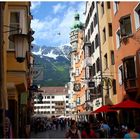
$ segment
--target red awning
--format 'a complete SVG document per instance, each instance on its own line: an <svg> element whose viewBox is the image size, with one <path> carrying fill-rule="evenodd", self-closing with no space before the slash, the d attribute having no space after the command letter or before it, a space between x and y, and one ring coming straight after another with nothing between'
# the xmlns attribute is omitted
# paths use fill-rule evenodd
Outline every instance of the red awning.
<svg viewBox="0 0 140 140"><path fill-rule="evenodd" d="M134 101L130 100L126 100L122 102L112 106L111 105L111 109L140 109L140 104Z"/></svg>
<svg viewBox="0 0 140 140"><path fill-rule="evenodd" d="M117 112L115 110L111 110L110 106L111 107L112 106L107 105L103 105L103 106L92 112L91 113L91 114L95 113L106 112Z"/></svg>

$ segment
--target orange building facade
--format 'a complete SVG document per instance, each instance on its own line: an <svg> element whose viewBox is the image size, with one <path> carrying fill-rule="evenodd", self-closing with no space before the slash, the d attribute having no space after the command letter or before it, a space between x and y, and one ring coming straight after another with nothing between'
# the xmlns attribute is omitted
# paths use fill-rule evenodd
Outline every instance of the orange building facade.
<svg viewBox="0 0 140 140"><path fill-rule="evenodd" d="M78 58L79 56L78 62L77 60L75 67L77 68L75 69L79 71L79 74L75 76L75 81L76 83L80 83L81 85L81 90L76 93L76 101L78 98L79 104L77 105L77 109L78 113L84 112L85 110L84 106L85 100L85 85L82 80L85 74L85 71L83 67L84 61L84 53L83 48L82 50L84 44L83 40L84 36L84 32L81 30L80 32L79 30L78 37L78 46L77 50L75 54Z"/></svg>
<svg viewBox="0 0 140 140"><path fill-rule="evenodd" d="M117 98L117 103L118 103L124 100L129 99L134 100L140 102L140 72L139 74L140 68L140 3L138 2L113 2L111 3L112 15L112 27L114 44L115 64L116 74L116 78ZM127 114L124 110L121 115L127 116ZM139 112L135 112L136 117L138 115L139 117ZM138 122L138 120L131 120L134 121Z"/></svg>

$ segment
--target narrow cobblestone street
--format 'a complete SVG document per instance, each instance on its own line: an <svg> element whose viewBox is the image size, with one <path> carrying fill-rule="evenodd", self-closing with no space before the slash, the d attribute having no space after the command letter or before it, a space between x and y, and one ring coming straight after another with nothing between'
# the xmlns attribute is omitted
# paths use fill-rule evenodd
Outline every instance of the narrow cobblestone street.
<svg viewBox="0 0 140 140"><path fill-rule="evenodd" d="M66 130L62 130L58 129L60 130L48 130L43 132L39 132L36 134L33 132L31 132L31 137L29 138L34 139L38 138L37 139L39 138L40 139L46 138L55 139L61 139L65 138L65 136Z"/></svg>

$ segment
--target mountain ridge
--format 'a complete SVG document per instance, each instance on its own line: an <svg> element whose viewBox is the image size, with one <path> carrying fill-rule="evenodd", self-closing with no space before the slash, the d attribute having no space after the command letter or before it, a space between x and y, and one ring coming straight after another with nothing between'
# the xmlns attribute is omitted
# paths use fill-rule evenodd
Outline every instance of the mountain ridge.
<svg viewBox="0 0 140 140"><path fill-rule="evenodd" d="M34 44L32 52L34 57L35 63L43 66L43 71L44 73L43 80L39 81L33 81L34 83L39 84L42 86L65 86L66 83L69 82L69 73L70 61L69 54L71 50L71 47L67 45L65 45L57 47L48 47L44 45L45 46L39 46Z"/></svg>

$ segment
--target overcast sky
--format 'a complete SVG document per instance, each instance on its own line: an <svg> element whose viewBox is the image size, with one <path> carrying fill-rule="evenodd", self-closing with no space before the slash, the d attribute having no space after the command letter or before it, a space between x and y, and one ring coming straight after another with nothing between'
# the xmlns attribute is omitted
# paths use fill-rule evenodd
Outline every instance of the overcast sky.
<svg viewBox="0 0 140 140"><path fill-rule="evenodd" d="M84 21L84 14L83 14L85 10L85 2L83 1L59 1L51 1L33 2L32 0L31 5L31 12L33 16L33 19L31 23L31 26L35 33L33 36L35 40L32 42L34 43L41 46L43 45L50 46L54 47L59 46L66 44L69 44L70 40L69 38L70 28L74 19L74 14L76 11L80 14L80 18L83 23Z"/></svg>

